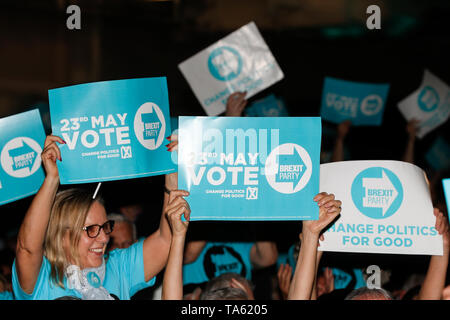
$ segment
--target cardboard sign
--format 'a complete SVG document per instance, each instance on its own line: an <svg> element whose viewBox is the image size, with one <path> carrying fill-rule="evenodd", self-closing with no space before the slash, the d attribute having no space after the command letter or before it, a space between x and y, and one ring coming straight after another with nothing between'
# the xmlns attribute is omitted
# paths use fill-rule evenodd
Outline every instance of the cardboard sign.
<svg viewBox="0 0 450 320"><path fill-rule="evenodd" d="M244 109L246 116L255 117L277 117L288 116L288 113L283 101L279 99L272 94L262 99L258 100L254 102L249 106Z"/></svg>
<svg viewBox="0 0 450 320"><path fill-rule="evenodd" d="M444 170L450 168L450 146L443 137L439 136L425 155L425 159L432 168L437 171Z"/></svg>
<svg viewBox="0 0 450 320"><path fill-rule="evenodd" d="M385 106L390 84L375 84L349 81L326 77L324 83L321 106L321 117L326 120L335 123L340 123L346 120L351 120L353 126L377 126L381 125Z"/></svg>
<svg viewBox="0 0 450 320"><path fill-rule="evenodd" d="M284 75L264 40L258 30L254 22L251 22L181 63L178 66L208 116L217 116L226 110L226 102L229 95L237 91L247 91L247 99L282 79Z"/></svg>
<svg viewBox="0 0 450 320"><path fill-rule="evenodd" d="M69 184L95 182L136 178L171 173L177 170L171 159L171 154L164 148L165 138L171 134L168 97L166 79L163 77L108 81L84 84L49 90L50 109L53 134L61 137L68 144L60 145L62 161L57 161L62 184Z"/></svg>
<svg viewBox="0 0 450 320"><path fill-rule="evenodd" d="M179 188L190 191L189 202L192 211L191 220L287 220L318 219L318 206L312 199L318 192L321 133L321 122L319 117L290 118L211 117L179 117L179 174L178 178Z"/></svg>
<svg viewBox="0 0 450 320"><path fill-rule="evenodd" d="M41 166L41 154L45 139L45 133L43 125L38 109L29 111L0 119L0 161L1 165L0 170L0 205L8 203L37 193L44 180L45 176L44 171Z"/></svg>
<svg viewBox="0 0 450 320"><path fill-rule="evenodd" d="M344 161L320 165L320 190L334 194L336 198L342 201L342 208L341 215L329 229L324 234L325 239L318 248L323 251L407 254L442 255L443 249L442 238L435 229L435 218L429 190L424 172L418 167L409 163L397 161Z"/></svg>
<svg viewBox="0 0 450 320"><path fill-rule="evenodd" d="M398 103L398 108L407 121L414 119L419 120L419 129L417 132L417 137L422 138L428 133L447 121L450 115L450 87L437 77L427 70L425 70L423 80L421 85L418 89Z"/></svg>

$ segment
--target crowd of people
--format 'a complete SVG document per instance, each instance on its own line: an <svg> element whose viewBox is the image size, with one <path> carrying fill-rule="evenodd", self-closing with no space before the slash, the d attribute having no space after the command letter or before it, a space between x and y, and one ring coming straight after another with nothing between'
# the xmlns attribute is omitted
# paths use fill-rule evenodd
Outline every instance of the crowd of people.
<svg viewBox="0 0 450 320"><path fill-rule="evenodd" d="M209 300L251 300L260 299L287 300L345 300L384 300L401 299L436 300L450 298L450 288L447 274L449 250L449 226L445 204L440 189L441 172L430 172L430 187L436 220L435 228L443 237L444 255L430 257L428 269L419 274L410 272L405 268L405 275L400 284L393 285L394 278L390 270L381 270L381 286L374 288L367 286L367 274L363 268L353 266L345 270L321 259L329 253L318 250L319 239L323 239L323 232L341 213L341 201L332 194L324 192L317 194L313 199L319 207L319 220L302 221L298 229L298 240L284 251L276 241L266 239L245 242L228 239L213 241L206 239L187 239L190 213L189 192L178 189L177 173L167 174L164 179L161 217L157 229L144 237L137 234L136 213L140 210L138 205L121 208L120 212L108 212L101 197L83 189L60 190L57 162L62 161L59 145L66 143L60 137L48 135L40 158L46 173L44 182L32 201L16 234L11 236L12 242L1 252L0 299L11 300L97 299L104 300L124 299ZM351 129L351 121L346 121L337 125L334 145L329 161L345 161L345 141ZM241 117L247 104L244 91L229 95L225 116ZM408 137L402 161L413 163L417 121L410 121L406 127ZM167 146L168 152L177 152L177 137L172 135Z"/></svg>

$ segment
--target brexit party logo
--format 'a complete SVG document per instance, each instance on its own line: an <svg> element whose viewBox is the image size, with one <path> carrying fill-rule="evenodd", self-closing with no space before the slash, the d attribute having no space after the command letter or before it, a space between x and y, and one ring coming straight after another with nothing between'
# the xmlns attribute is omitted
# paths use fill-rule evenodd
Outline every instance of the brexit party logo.
<svg viewBox="0 0 450 320"><path fill-rule="evenodd" d="M383 167L373 167L364 170L357 175L352 183L351 192L353 202L359 211L366 216L373 219L385 219L395 214L401 206L403 199L403 188L401 182L393 172Z"/></svg>
<svg viewBox="0 0 450 320"><path fill-rule="evenodd" d="M224 46L214 49L209 56L208 61L208 68L213 77L221 81L230 81L238 77L242 70L243 62L242 58L238 51L231 47L227 46Z"/></svg>
<svg viewBox="0 0 450 320"><path fill-rule="evenodd" d="M9 175L16 178L25 178L30 176L38 170L41 164L41 159L39 155L42 151L42 149L36 141L27 137L18 137L9 141L3 148L0 155L2 168Z"/></svg>
<svg viewBox="0 0 450 320"><path fill-rule="evenodd" d="M267 181L272 188L277 191L284 194L290 194L295 193L303 189L309 181L312 174L312 161L307 151L299 145L291 143L286 143L279 146L272 150L272 151L267 158L265 168L265 174Z"/></svg>
<svg viewBox="0 0 450 320"><path fill-rule="evenodd" d="M435 89L433 87L429 86L425 86L420 92L418 96L418 100L417 102L420 109L425 112L431 112L435 110L438 106L439 104L439 95Z"/></svg>
<svg viewBox="0 0 450 320"><path fill-rule="evenodd" d="M373 94L364 98L361 103L361 112L367 116L372 116L378 113L379 113L383 106L383 100L379 95Z"/></svg>
<svg viewBox="0 0 450 320"><path fill-rule="evenodd" d="M134 122L134 128L135 134L138 140L143 147L150 150L154 150L158 148L163 142L166 129L166 124L164 116L162 110L155 103L147 102L142 105L138 110L135 115Z"/></svg>
<svg viewBox="0 0 450 320"><path fill-rule="evenodd" d="M206 253L203 261L203 265L205 273L210 280L222 274L231 272L239 274L244 277L246 277L247 270L244 262L240 254L236 250L229 246L225 245L215 245L208 249Z"/></svg>
<svg viewBox="0 0 450 320"><path fill-rule="evenodd" d="M333 93L328 93L326 97L326 103L327 107L332 107L338 112L343 115L351 117L357 117L359 101L360 99L357 97L353 97L341 95ZM376 94L372 94L367 96L362 99L360 105L360 109L363 114L367 116L371 116L375 115L379 113L383 107L383 101L382 97Z"/></svg>

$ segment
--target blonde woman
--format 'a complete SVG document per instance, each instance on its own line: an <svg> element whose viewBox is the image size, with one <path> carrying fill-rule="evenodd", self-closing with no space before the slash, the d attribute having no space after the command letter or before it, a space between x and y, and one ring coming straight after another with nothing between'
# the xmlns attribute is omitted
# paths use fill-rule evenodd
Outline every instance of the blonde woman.
<svg viewBox="0 0 450 320"><path fill-rule="evenodd" d="M166 265L172 237L171 229L167 219L174 215L178 217L185 213L188 217L190 213L189 206L183 197L188 195L187 191L177 190L176 175L166 175L166 189L172 190L170 196L165 193L164 197L163 212L158 230L144 240L136 243L126 249L120 249L110 252L106 260L104 255L114 223L107 220L106 212L101 200L92 199L93 194L77 189L71 189L58 193L59 175L56 160L62 161L58 143L65 143L60 137L48 136L45 141L44 149L41 156L46 173L46 178L31 204L19 230L15 261L13 265L13 289L16 299L31 299L46 300L69 296L85 299L111 300L116 299L130 299L137 291L154 284L154 278Z"/></svg>

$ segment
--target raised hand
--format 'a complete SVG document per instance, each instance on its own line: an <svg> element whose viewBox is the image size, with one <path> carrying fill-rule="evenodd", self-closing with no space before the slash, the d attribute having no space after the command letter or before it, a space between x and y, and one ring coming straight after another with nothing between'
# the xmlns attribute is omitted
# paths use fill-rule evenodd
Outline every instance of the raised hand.
<svg viewBox="0 0 450 320"><path fill-rule="evenodd" d="M166 139L170 141L170 143L166 145L167 149L170 152L179 150L178 149L178 136L176 135L172 135L166 138Z"/></svg>
<svg viewBox="0 0 450 320"><path fill-rule="evenodd" d="M415 137L417 133L419 122L419 120L413 119L407 123L406 130L408 134L411 139Z"/></svg>
<svg viewBox="0 0 450 320"><path fill-rule="evenodd" d="M448 251L450 243L450 236L449 229L450 231L448 220L444 215L438 208L434 208L434 212L433 212L436 218L435 227L435 228L441 236L442 234L444 250Z"/></svg>
<svg viewBox="0 0 450 320"><path fill-rule="evenodd" d="M44 168L48 177L59 177L58 169L56 164L56 160L62 161L61 154L60 150L57 144L57 142L61 144L65 144L64 140L57 136L50 135L46 137L44 144L44 148L41 154L41 157Z"/></svg>
<svg viewBox="0 0 450 320"><path fill-rule="evenodd" d="M247 92L243 91L245 92L236 92L230 95L227 100L225 116L237 117L241 116L244 109L247 104L247 100L245 98Z"/></svg>
<svg viewBox="0 0 450 320"><path fill-rule="evenodd" d="M189 195L189 192L182 190L172 190L169 195L169 202L165 209L165 213L174 236L179 235L185 235L188 227L190 216L191 211L188 203L183 197ZM182 221L182 215L184 215L186 221Z"/></svg>
<svg viewBox="0 0 450 320"><path fill-rule="evenodd" d="M282 294L283 299L286 300L288 296L292 275L292 267L288 264L281 264L277 273L278 282L280 290Z"/></svg>
<svg viewBox="0 0 450 320"><path fill-rule="evenodd" d="M318 203L319 209L319 220L303 220L303 232L309 232L315 235L320 235L323 229L327 227L341 212L341 207L342 201L336 200L334 194L330 194L323 192L316 195L313 200Z"/></svg>
<svg viewBox="0 0 450 320"><path fill-rule="evenodd" d="M337 132L338 138L343 139L346 137L350 129L351 123L351 121L349 120L347 120L340 123L337 128Z"/></svg>

